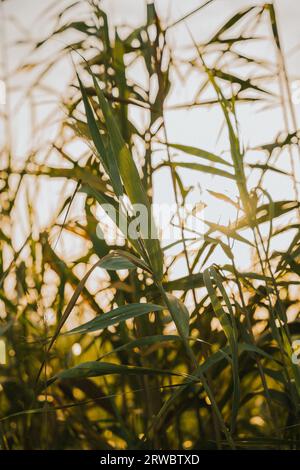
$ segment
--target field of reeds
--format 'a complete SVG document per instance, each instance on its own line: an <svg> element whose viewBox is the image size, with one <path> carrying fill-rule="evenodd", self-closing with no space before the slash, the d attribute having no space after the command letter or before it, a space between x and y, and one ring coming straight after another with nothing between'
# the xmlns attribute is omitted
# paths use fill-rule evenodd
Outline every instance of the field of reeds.
<svg viewBox="0 0 300 470"><path fill-rule="evenodd" d="M273 3L251 3L250 7L219 12L219 26L210 31L206 42L199 42L193 31L208 20L212 0L170 22L153 3L147 3L145 21L135 27L115 26L100 0L51 2L42 17L50 20L52 31L34 42L25 37L14 48L27 44L29 49L7 81L7 102L17 76L19 99L26 100L29 111L17 129L13 126L15 106L1 108L1 128L5 138L1 148L0 189L0 330L1 352L0 379L0 449L300 449L300 344L300 268L299 135L296 106L281 39L277 11ZM175 230L167 237L151 210L152 204L164 200L175 209L168 224ZM195 117L192 132L198 135L199 147L180 134L182 111L201 111L201 120ZM16 142L26 126L31 129L31 143L20 160L14 153ZM257 118L259 142L252 146L246 133L240 115L253 123ZM39 115L38 96L50 102L49 114ZM259 117L266 111L280 122L279 133L272 120ZM210 148L200 143L207 133L213 137ZM177 31L182 31L188 43L183 46ZM176 132L170 130L170 121L177 121ZM58 85L62 78L67 83L63 91Z"/></svg>

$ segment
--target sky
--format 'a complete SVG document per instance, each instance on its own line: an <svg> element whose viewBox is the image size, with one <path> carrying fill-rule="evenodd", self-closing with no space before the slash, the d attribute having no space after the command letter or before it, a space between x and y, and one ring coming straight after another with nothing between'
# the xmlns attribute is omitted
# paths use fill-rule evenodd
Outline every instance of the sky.
<svg viewBox="0 0 300 470"><path fill-rule="evenodd" d="M55 126L49 130L46 136L41 133L32 136L28 103L24 98L25 85L13 72L16 67L29 59L30 48L17 42L29 34L32 40L38 40L52 33L53 27L48 14L41 14L48 6L55 11L60 11L62 2L50 0L7 0L1 3L2 28L1 45L1 62L5 59L6 67L10 74L8 84L10 91L6 105L1 105L1 111L9 109L12 116L11 125L12 143L16 164L21 166L25 154L47 140L48 144L55 135ZM228 149L228 140L224 132L218 137L219 130L222 123L220 109L196 108L187 110L166 110L166 117L168 141L200 147L207 150L219 153ZM296 86L299 75L299 58L300 31L299 27L300 5L299 0L276 0L274 3L278 14L281 39L286 56L287 68L292 85ZM258 109L245 105L239 110L238 117L244 145L252 147L271 141L283 127L282 115L280 111ZM262 3L254 0L215 0L186 21L195 40L199 42L207 40L216 29L241 8ZM207 190L217 186L221 191L230 195L232 190L231 185L215 177L201 176L187 170L182 170L187 185L195 185L195 189L191 196L190 202L195 204L201 198L207 205L205 215L209 220L227 223L232 214L226 207L211 197ZM145 0L103 0L103 6L114 25L138 26L145 19L146 5ZM33 199L38 199L37 209L41 226L45 226L53 219L63 186L52 182L40 185L38 195L32 194ZM206 2L199 0L191 0L183 2L179 0L157 0L155 4L165 25L169 25L181 17ZM168 103L168 109L177 104L190 101L198 79L197 75L191 75L183 85L177 78ZM184 57L190 53L191 43L190 35L185 25L182 24L170 30L169 42L174 50L178 51L178 57ZM173 200L171 182L165 169L155 176L154 194L156 203L165 203L170 204ZM265 182L275 200L292 197L293 191L289 180L273 173ZM72 68L70 62L66 61L55 69L49 78L50 85L62 91L72 75ZM47 92L42 98L44 103L37 112L35 119L42 123L52 105L50 101L47 105ZM250 251L238 249L238 265L246 267L249 262ZM258 57L265 56L272 57L273 52L271 47L258 45L255 53ZM53 58L59 44L54 42L48 46L47 53L48 57ZM277 164L284 169L290 169L285 154ZM19 220L26 231L26 218L20 209ZM300 112L300 104L295 102L295 110L298 119ZM79 203L73 210L80 216L81 207ZM217 262L224 262L222 256L219 252ZM67 186L64 190L69 194L73 187ZM184 271L184 267L179 265L177 274ZM75 153L81 149L73 149ZM82 6L84 15L84 0ZM73 247L76 252L76 243Z"/></svg>

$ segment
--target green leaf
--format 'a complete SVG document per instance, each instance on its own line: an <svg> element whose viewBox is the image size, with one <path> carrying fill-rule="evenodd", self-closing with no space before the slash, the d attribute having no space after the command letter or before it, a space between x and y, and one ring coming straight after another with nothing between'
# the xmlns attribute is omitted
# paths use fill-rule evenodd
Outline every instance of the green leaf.
<svg viewBox="0 0 300 470"><path fill-rule="evenodd" d="M259 224L270 221L271 218L274 219L300 207L300 203L297 201L288 200L284 201L276 201L271 204L267 203L257 207L256 212L256 223ZM231 229L235 230L247 227L249 226L249 221L247 217L242 217L239 219L230 226Z"/></svg>
<svg viewBox="0 0 300 470"><path fill-rule="evenodd" d="M202 378L207 371L216 364L223 360L224 360L224 353L221 351L217 351L205 360L193 373L193 377L187 378L183 383L171 396L163 405L155 417L154 422L154 427L158 425L159 422L170 407L178 398L193 382L197 378Z"/></svg>
<svg viewBox="0 0 300 470"><path fill-rule="evenodd" d="M228 257L228 258L232 260L233 258L233 254L230 247L224 242L223 241L219 239L215 239L206 235L204 236L204 240L210 244L218 246L220 246L224 252Z"/></svg>
<svg viewBox="0 0 300 470"><path fill-rule="evenodd" d="M240 353L242 353L246 351L248 352L252 352L256 353L261 356L273 362L274 361L280 364L281 364L280 361L276 360L273 356L264 351L263 349L259 347L254 344L246 343L239 343L238 348Z"/></svg>
<svg viewBox="0 0 300 470"><path fill-rule="evenodd" d="M132 269L136 269L137 266L133 263L127 259L117 253L114 253L112 257L103 262L101 267L109 271L110 270L114 271L117 270L127 269L131 270Z"/></svg>
<svg viewBox="0 0 300 470"><path fill-rule="evenodd" d="M186 307L178 298L171 294L167 293L166 296L168 300L170 311L173 320L180 335L185 338L189 336L189 313Z"/></svg>
<svg viewBox="0 0 300 470"><path fill-rule="evenodd" d="M292 145L293 143L297 138L297 132L292 132L294 133L288 133L284 136L283 137L281 133L274 142L262 145L255 148L254 150L263 150L265 151L271 156L274 150L279 149L281 150L286 146Z"/></svg>
<svg viewBox="0 0 300 470"><path fill-rule="evenodd" d="M157 167L157 169L163 166L170 166L174 168L183 168L197 171L211 174L217 176L225 177L230 179L235 180L235 176L234 175L227 172L227 171L212 167L203 165L202 164L185 162L165 162L163 163Z"/></svg>
<svg viewBox="0 0 300 470"><path fill-rule="evenodd" d="M225 72L219 69L211 69L211 71L212 75L217 77L231 84L238 84L240 87L239 93L242 91L248 90L248 89L257 91L258 92L271 94L269 91L260 87L255 85L250 79L246 79L246 80L242 78L227 72Z"/></svg>
<svg viewBox="0 0 300 470"><path fill-rule="evenodd" d="M92 138L98 153L98 155L110 177L111 183L115 191L117 196L121 196L123 193L123 189L121 181L119 174L117 163L115 159L114 153L106 149L95 119L93 111L89 102L88 96L79 76L77 75L78 81L79 83L84 105L89 129Z"/></svg>
<svg viewBox="0 0 300 470"><path fill-rule="evenodd" d="M40 166L36 171L28 171L27 174L37 176L45 176L53 178L65 178L69 180L80 181L85 184L97 191L101 193L108 192L107 184L103 181L97 176L90 171L77 165L72 168L56 168L44 166Z"/></svg>
<svg viewBox="0 0 300 470"><path fill-rule="evenodd" d="M233 381L234 387L233 392L231 424L233 430L235 428L240 398L240 387L238 369L238 337L233 310L231 304L231 303L223 286L221 278L214 267L210 267L203 272L203 277L208 293L210 297L213 309L223 329L228 341L231 350L232 360ZM213 286L211 278L213 278L220 292L228 310L228 313L224 310Z"/></svg>
<svg viewBox="0 0 300 470"><path fill-rule="evenodd" d="M232 166L231 164L222 158L210 152L191 146L184 145L178 144L167 143L166 145L175 149L179 150L188 154L202 158L211 162L219 163L228 166Z"/></svg>
<svg viewBox="0 0 300 470"><path fill-rule="evenodd" d="M160 311L164 309L164 307L158 305L152 304L137 303L133 304L124 305L113 310L108 313L103 314L98 316L92 320L84 324L77 327L66 333L68 335L79 333L83 333L92 332L103 329L120 322L132 318L136 318L147 313Z"/></svg>
<svg viewBox="0 0 300 470"><path fill-rule="evenodd" d="M208 76L208 79L217 94L218 102L221 106L223 112L227 127L230 144L232 162L234 167L234 171L235 175L234 178L238 187L241 200L246 214L251 214L252 207L249 204L249 198L244 168L243 155L240 146L239 138L233 126L232 121L236 121L236 117L234 107L234 101L232 102L226 99L215 78L215 75L220 76L220 73L216 73L219 71L209 69L204 60L202 54L194 40L193 41L195 48ZM221 78L225 79L223 73ZM229 78L230 83L233 76Z"/></svg>
<svg viewBox="0 0 300 470"><path fill-rule="evenodd" d="M124 260L126 260L134 265L139 268L146 271L151 274L152 274L152 272L149 266L142 260L137 257L133 254L129 252L120 249L116 249L111 254L111 256L123 257Z"/></svg>
<svg viewBox="0 0 300 470"><path fill-rule="evenodd" d="M101 359L109 355L125 350L130 350L136 348L143 348L147 346L155 345L155 344L159 345L164 342L175 341L181 341L181 340L180 336L172 335L155 335L153 336L148 336L136 339L118 347L115 349L105 354L101 357Z"/></svg>
<svg viewBox="0 0 300 470"><path fill-rule="evenodd" d="M202 273L195 273L184 277L169 281L167 281L163 283L163 287L166 291L181 290L187 291L187 290L196 288L204 286Z"/></svg>
<svg viewBox="0 0 300 470"><path fill-rule="evenodd" d="M238 234L236 231L231 228L218 224L206 221L204 222L209 226L211 231L218 231L230 238L232 238L236 240L249 245L253 247L253 243L252 243L247 239ZM230 258L232 258L232 254L231 253Z"/></svg>
<svg viewBox="0 0 300 470"><path fill-rule="evenodd" d="M147 208L148 216L148 227L141 226L141 232L145 245L154 273L158 280L162 279L163 271L163 256L159 242L156 236L149 238L149 227L154 232L155 226L152 214L151 206L141 181L139 174L132 156L123 138L110 106L105 97L93 73L92 76L99 104L104 116L107 129L110 139L112 150L114 153L118 166L120 175L122 179L126 192L132 204L140 204Z"/></svg>
<svg viewBox="0 0 300 470"><path fill-rule="evenodd" d="M210 297L213 309L223 328L229 343L232 347L237 344L237 335L235 327L234 315L231 303L223 286L222 281L219 275L214 267L210 267L205 270L203 274L204 282ZM224 310L213 286L212 282L211 277L213 278L216 284L219 289L228 309L228 313Z"/></svg>
<svg viewBox="0 0 300 470"><path fill-rule="evenodd" d="M222 193L216 192L211 190L207 190L210 194L216 198L225 201L223 202L227 202L234 206L235 208L239 210L240 208L239 204L234 201L228 196Z"/></svg>
<svg viewBox="0 0 300 470"><path fill-rule="evenodd" d="M251 6L239 12L229 19L215 34L210 40L207 44L211 44L219 40L221 35L227 31L229 30L245 16L256 8L258 8L255 6Z"/></svg>
<svg viewBox="0 0 300 470"><path fill-rule="evenodd" d="M63 371L59 373L55 376L49 379L47 386L48 386L58 379L61 380L66 380L82 378L95 377L107 375L117 374L126 375L157 375L182 376L182 374L165 370L143 367L137 367L129 365L122 365L110 363L93 361L82 363L72 368Z"/></svg>
<svg viewBox="0 0 300 470"><path fill-rule="evenodd" d="M290 173L270 165L266 164L248 164L249 167L253 169L259 169L263 171L264 172L268 171L272 171L277 173L282 174L286 176L291 176Z"/></svg>
<svg viewBox="0 0 300 470"><path fill-rule="evenodd" d="M88 185L82 185L80 191L88 195L93 197L101 206L111 206L115 209L116 220L113 219L107 211L107 213L110 217L113 223L115 223L120 230L134 248L136 252L142 256L143 254L140 246L137 240L133 239L129 237L127 231L123 229L128 227L129 221L127 215L123 212L121 207L118 202L113 199L113 198L103 194L87 184ZM150 269L148 266L148 270Z"/></svg>
<svg viewBox="0 0 300 470"><path fill-rule="evenodd" d="M112 252L101 259L94 264L85 275L79 283L76 288L57 326L54 334L50 341L47 350L48 354L49 353L54 343L59 335L62 328L67 320L84 288L85 284L92 273L97 267L100 267L108 261L113 259L116 253ZM41 373L45 363L45 359L41 365L37 375L36 381L38 381Z"/></svg>

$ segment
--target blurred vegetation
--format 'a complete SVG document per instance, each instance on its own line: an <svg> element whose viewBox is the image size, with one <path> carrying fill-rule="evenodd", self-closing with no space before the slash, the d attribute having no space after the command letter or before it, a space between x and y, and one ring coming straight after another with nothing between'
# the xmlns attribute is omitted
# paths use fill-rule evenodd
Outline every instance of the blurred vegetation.
<svg viewBox="0 0 300 470"><path fill-rule="evenodd" d="M300 447L299 420L300 367L292 362L293 341L300 337L299 316L300 249L298 188L293 166L298 154L298 132L273 4L266 3L237 12L205 44L198 44L191 35L193 58L185 60L186 75L197 72L200 78L194 101L178 107L215 106L222 110L230 151L222 157L201 149L168 141L165 123L165 110L174 75L179 72L176 54L169 43L168 34L175 24L163 25L153 3L147 4L147 21L136 29L114 28L98 1L92 1L87 16L77 16L78 1L67 6L57 16L57 27L52 34L35 45L33 53L44 50L54 39L60 42L60 50L51 60L26 63L18 72L27 76L39 70L30 91L42 88L43 79L64 56L72 56L76 69L67 93L60 97L59 129L50 149L41 147L29 155L22 169L15 168L8 139L1 151L0 302L0 333L7 345L7 365L0 365L0 436L2 449L174 449L267 448L294 449ZM183 168L231 180L236 187L236 198L223 193L220 185L211 188L211 195L234 208L237 218L227 226L207 221L207 232L189 238L179 211L176 222L181 231L180 250L173 254L172 247L161 246L157 240L144 238L142 230L137 241L125 238L115 246L97 237L99 205L109 203L115 205L126 196L131 203L151 204L154 174L163 167L169 168L177 208L185 206L190 189L179 169ZM247 164L247 151L240 135L236 110L244 102L282 108L286 126L274 142L262 143L259 163ZM19 248L15 248L14 231L19 229L15 206L20 194L24 201L24 182L33 186L42 183L47 179L69 183L52 222L46 229L38 230L30 197L25 201L30 234ZM240 52L246 40L248 52L258 38L257 27L262 23L267 24L277 63L262 61ZM273 200L264 186L264 177L271 171L289 179L295 194L294 200ZM238 269L233 245L238 242L251 248L253 265L246 273ZM64 247L74 239L81 240L82 254L71 262L64 255ZM142 85L126 70L137 61L141 61L149 87ZM276 165L281 152L288 149L293 173L287 173ZM288 246L281 252L272 248L272 239L287 233ZM184 259L188 275L174 279L172 270L177 261ZM210 261L216 250L221 250L228 260L224 265ZM81 217L73 219L70 214L77 201L83 204ZM76 159L68 149L79 141L83 150ZM89 282L101 266L106 277ZM131 116L139 109L147 118L139 122ZM250 186L249 176L255 170L258 175L256 186ZM47 161L54 152L60 164L51 166ZM65 42L69 31L76 32L76 41ZM254 75L247 79L242 71L250 65ZM159 164L153 157L158 148L163 156ZM281 86L279 94L274 91L273 84ZM176 21L186 25L188 16Z"/></svg>

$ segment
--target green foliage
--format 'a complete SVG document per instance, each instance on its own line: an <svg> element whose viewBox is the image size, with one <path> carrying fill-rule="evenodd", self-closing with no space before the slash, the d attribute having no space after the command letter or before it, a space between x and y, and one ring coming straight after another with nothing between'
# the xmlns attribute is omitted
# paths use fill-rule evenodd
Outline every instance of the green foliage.
<svg viewBox="0 0 300 470"><path fill-rule="evenodd" d="M146 23L131 31L113 27L98 1L88 3L88 19L79 21L67 20L65 16L77 18L78 2L68 5L57 17L57 26L51 36L35 44L35 54L46 49L52 38L61 38L67 32L77 33L59 52L52 63L27 63L18 72L28 75L41 67L43 71L35 81L34 90L43 90L43 80L61 57L72 55L76 69L67 94L59 99L64 112L49 155L60 155L60 164L48 164L48 143L41 142L42 164L38 152L29 155L21 172L14 167L9 140L2 150L1 185L0 336L6 340L9 363L0 366L0 436L2 449L76 448L91 449L133 448L178 449L229 448L300 449L299 421L300 367L292 362L293 341L300 336L299 317L300 249L298 197L273 201L263 184L265 174L272 171L280 178L288 178L297 190L295 175L277 167L274 156L294 145L298 129L285 129L284 135L258 147L260 162L249 163L239 130L237 110L244 102L284 106L262 78L269 80L269 71L275 69L273 81L283 77L288 85L274 7L269 4L244 9L225 22L207 43L197 44L193 37L194 58L185 61L186 71L198 73L201 84L188 108L203 105L220 107L227 133L229 153L226 157L186 144L168 142L164 113L176 69L176 54L169 40L168 32L205 8L200 8L171 25L165 26L153 4L148 4ZM218 178L209 194L235 211L236 219L227 225L205 220L207 229L201 239L186 238L184 218L178 221L181 230L180 251L175 251L176 243L162 248L159 238L148 238L144 227L138 227L137 237L123 235L120 244L97 237L99 207L111 203L120 219L115 223L122 232L122 220L131 221L123 206L126 197L130 205L143 204L148 210L150 226L154 225L151 209L155 187L153 175L162 168L170 172L177 208L185 206L190 190L180 169ZM64 191L54 220L44 229L39 228L29 194L24 198L30 232L16 250L14 231L21 223L14 211L26 184L37 185L49 180L67 182L72 189L71 195ZM240 53L245 41L252 45L259 37L254 26L262 22L272 27L270 41L281 58L278 65ZM234 242L251 249L253 264L247 271L239 270ZM83 248L72 263L65 254L61 241L66 236L81 240ZM142 61L149 88L128 77L129 58L131 63ZM282 252L272 246L273 239L289 231L294 233L287 249ZM253 77L246 79L239 77L236 61L253 66ZM132 110L147 112L147 124L142 128L132 117ZM174 279L174 266L184 258L187 273ZM82 204L82 217L73 221L70 210L80 200ZM227 196L218 182L231 182L236 196ZM78 143L86 145L78 159L67 149ZM225 254L228 264L214 263L214 253ZM157 165L152 158L158 147L163 156ZM253 186L252 169L259 173L258 183ZM211 66L211 51L218 52L218 59ZM290 307L297 311L293 317L288 315Z"/></svg>

